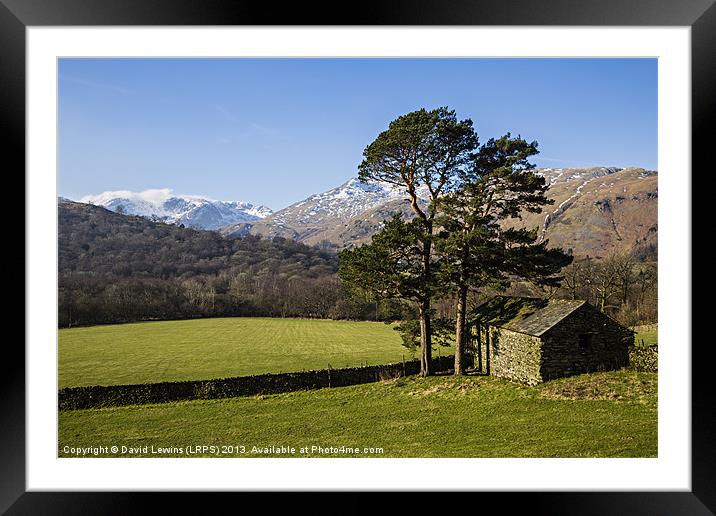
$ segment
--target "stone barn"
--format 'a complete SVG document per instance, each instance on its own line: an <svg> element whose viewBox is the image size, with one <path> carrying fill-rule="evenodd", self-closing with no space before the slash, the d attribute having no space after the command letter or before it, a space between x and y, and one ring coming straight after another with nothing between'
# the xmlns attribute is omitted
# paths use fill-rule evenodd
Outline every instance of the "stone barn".
<svg viewBox="0 0 716 516"><path fill-rule="evenodd" d="M634 333L601 312L585 301L544 299L520 297L496 296L478 306L474 314L475 328L475 366L479 372L522 382L531 385L556 378L591 372L618 369L628 365L628 347L633 344Z"/></svg>

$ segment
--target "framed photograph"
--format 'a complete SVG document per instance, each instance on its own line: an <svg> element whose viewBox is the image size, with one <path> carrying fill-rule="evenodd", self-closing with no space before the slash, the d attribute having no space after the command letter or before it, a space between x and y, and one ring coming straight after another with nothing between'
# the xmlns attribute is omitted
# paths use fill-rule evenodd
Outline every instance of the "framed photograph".
<svg viewBox="0 0 716 516"><path fill-rule="evenodd" d="M15 346L4 370L1 510L11 513L78 513L90 503L104 513L124 513L136 506L136 491L476 491L499 499L520 492L526 502L552 513L710 514L716 507L708 361L692 343L691 170L707 156L706 123L713 119L715 9L710 1L574 5L552 2L535 12L529 2L459 2L447 9L435 3L370 5L345 20L316 8L273 12L244 4L177 2L169 13L162 4L68 1L31 3L1 0L2 112L11 129L8 149L25 169L26 335L24 351Z"/></svg>

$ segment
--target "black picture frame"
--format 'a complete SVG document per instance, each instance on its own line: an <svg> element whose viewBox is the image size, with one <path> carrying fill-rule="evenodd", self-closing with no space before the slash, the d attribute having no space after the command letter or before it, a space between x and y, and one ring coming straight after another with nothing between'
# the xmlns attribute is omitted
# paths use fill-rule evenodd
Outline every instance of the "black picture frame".
<svg viewBox="0 0 716 516"><path fill-rule="evenodd" d="M690 26L692 43L692 169L706 172L711 150L708 129L713 120L716 86L716 7L713 0L623 0L580 2L569 0L452 0L394 0L390 2L363 1L355 4L325 3L288 3L280 8L274 4L223 0L49 0L0 0L0 124L8 129L3 145L5 158L14 157L17 169L25 169L25 31L28 26L140 25L498 25L615 26ZM714 394L708 341L705 346L692 346L692 491L686 492L480 493L480 506L509 498L509 506L529 504L531 512L557 514L712 514L716 509L716 427L711 411ZM151 508L150 502L161 502L164 513L180 507L183 513L193 508L185 493L113 493L25 492L25 352L18 341L6 341L0 368L0 512L11 514L125 514ZM353 493L350 505L355 510L375 508L370 500ZM423 494L411 497L420 504Z"/></svg>

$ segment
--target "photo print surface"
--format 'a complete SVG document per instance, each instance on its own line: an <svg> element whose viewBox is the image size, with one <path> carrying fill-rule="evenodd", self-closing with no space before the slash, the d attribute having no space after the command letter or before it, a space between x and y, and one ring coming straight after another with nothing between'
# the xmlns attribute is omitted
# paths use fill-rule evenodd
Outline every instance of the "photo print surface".
<svg viewBox="0 0 716 516"><path fill-rule="evenodd" d="M593 58L62 58L58 60L58 456L78 458L109 457L657 457L658 271L657 59Z"/></svg>

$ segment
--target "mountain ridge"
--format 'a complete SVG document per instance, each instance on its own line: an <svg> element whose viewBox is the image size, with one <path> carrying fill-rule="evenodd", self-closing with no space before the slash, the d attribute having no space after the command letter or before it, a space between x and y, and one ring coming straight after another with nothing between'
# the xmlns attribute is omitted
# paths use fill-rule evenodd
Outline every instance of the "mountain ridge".
<svg viewBox="0 0 716 516"><path fill-rule="evenodd" d="M602 256L609 253L634 250L651 255L656 253L657 226L658 172L640 168L594 167L590 168L542 168L535 171L545 178L549 186L547 194L555 203L546 207L541 214L524 214L522 220L512 220L507 225L537 228L541 240L549 240L550 245L571 249L578 255ZM352 247L368 242L374 233L380 229L384 220L398 212L408 219L413 216L404 193L396 187L388 193L381 187L374 194L373 199L363 198L369 190L351 193L346 190L362 187L354 177L339 187L320 194L316 194L260 220L226 226L219 231L226 236L259 235L266 237L279 236L310 244L331 245L339 248ZM341 206L343 217L335 216L335 212L324 208L347 203L352 199L359 199L363 209L352 212L351 206ZM304 213L311 213L311 218L303 217Z"/></svg>
<svg viewBox="0 0 716 516"><path fill-rule="evenodd" d="M106 192L81 199L111 210L199 229L214 230L227 237L240 237L251 234L266 237L280 237L311 245L340 248L354 247L370 241L386 219L399 212L406 218L413 217L403 188L385 183L362 183L354 176L335 188L314 194L275 212L265 207L239 201L217 201L198 196L176 196L168 189L139 192ZM644 255L655 255L658 237L657 209L658 193L658 172L641 168L594 167L590 168L540 168L535 171L544 177L549 186L547 196L555 201L539 214L525 213L521 220L510 220L506 225L537 228L540 240L548 240L550 245L570 249L577 255L598 257L614 252L635 251ZM418 193L425 203L427 191L424 187Z"/></svg>
<svg viewBox="0 0 716 516"><path fill-rule="evenodd" d="M100 206L118 213L142 216L150 219L199 229L216 230L231 224L261 219L273 213L268 207L240 201L221 201L201 196L175 194L169 189L156 189L139 192L125 191L109 191L83 197L78 202Z"/></svg>

